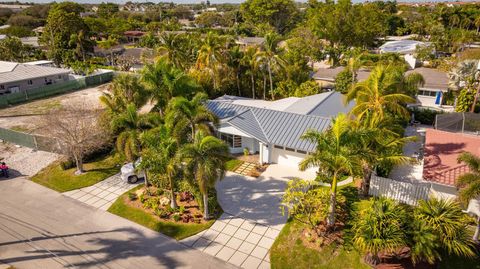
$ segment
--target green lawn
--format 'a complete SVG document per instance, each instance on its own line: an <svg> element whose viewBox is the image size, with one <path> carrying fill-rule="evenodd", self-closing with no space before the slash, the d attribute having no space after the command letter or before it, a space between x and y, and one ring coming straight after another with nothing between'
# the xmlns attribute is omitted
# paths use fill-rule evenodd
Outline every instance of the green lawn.
<svg viewBox="0 0 480 269"><path fill-rule="evenodd" d="M362 262L363 257L357 251L348 249L342 246L334 247L333 245L326 247L319 252L316 250L306 248L299 237L305 226L299 222L291 220L285 225L272 247L270 256L271 264L271 268L307 268L336 269L340 268L345 269L369 269L370 267Z"/></svg>
<svg viewBox="0 0 480 269"><path fill-rule="evenodd" d="M94 161L84 164L85 173L80 175L75 175L76 168L64 170L60 167L60 162L56 162L47 167L31 178L31 180L37 183L60 192L64 192L90 186L107 178L119 172L120 164L118 158L111 156L105 156Z"/></svg>
<svg viewBox="0 0 480 269"><path fill-rule="evenodd" d="M237 159L232 159L226 162L226 166L228 171L234 171L245 162Z"/></svg>
<svg viewBox="0 0 480 269"><path fill-rule="evenodd" d="M192 223L186 224L178 222L166 222L160 221L153 216L138 208L131 207L124 202L129 192L134 192L143 185L133 189L119 197L108 210L109 212L130 220L153 230L179 240L186 238L209 228L213 224L215 219L203 224Z"/></svg>

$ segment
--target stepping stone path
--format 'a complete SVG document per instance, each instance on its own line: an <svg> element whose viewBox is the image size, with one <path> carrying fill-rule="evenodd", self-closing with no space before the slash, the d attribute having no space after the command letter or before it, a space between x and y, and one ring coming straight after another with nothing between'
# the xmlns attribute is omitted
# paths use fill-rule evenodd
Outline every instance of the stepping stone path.
<svg viewBox="0 0 480 269"><path fill-rule="evenodd" d="M245 162L237 168L234 172L238 174L249 176L251 171L253 171L255 169L256 165L257 164L249 162Z"/></svg>
<svg viewBox="0 0 480 269"><path fill-rule="evenodd" d="M247 269L270 268L269 251L273 243L280 232L281 227L269 227L249 220L224 213L210 228L195 235L180 241L183 244L218 258L236 266Z"/></svg>
<svg viewBox="0 0 480 269"><path fill-rule="evenodd" d="M106 211L116 200L119 196L140 184L144 181L142 179L135 184L130 184L121 178L120 174L117 174L98 183L91 186L63 193L66 196L101 210Z"/></svg>

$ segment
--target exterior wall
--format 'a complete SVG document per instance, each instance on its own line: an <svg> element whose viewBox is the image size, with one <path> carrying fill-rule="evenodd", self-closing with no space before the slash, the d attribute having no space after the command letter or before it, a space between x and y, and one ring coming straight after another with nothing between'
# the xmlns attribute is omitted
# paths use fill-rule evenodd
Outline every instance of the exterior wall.
<svg viewBox="0 0 480 269"><path fill-rule="evenodd" d="M248 148L251 154L253 154L259 151L259 143L256 139L248 137L242 137L242 151L243 153L243 149Z"/></svg>
<svg viewBox="0 0 480 269"><path fill-rule="evenodd" d="M32 83L33 84L28 84L29 80L25 80L14 82L2 84L0 84L0 92L3 91L8 91L10 88L12 92L21 92L26 90L38 88L46 85L51 84L61 83L69 80L69 75L67 74L59 74L61 75L50 76L38 78L31 79ZM18 90L15 89L18 87Z"/></svg>
<svg viewBox="0 0 480 269"><path fill-rule="evenodd" d="M436 89L420 88L420 90L428 91L433 92L442 92L442 95L440 101L440 105L435 104L436 100L436 96L417 95L416 99L418 104L422 106L427 107L440 108L443 101L443 95L446 91L447 90Z"/></svg>
<svg viewBox="0 0 480 269"><path fill-rule="evenodd" d="M271 155L269 149L273 146L271 145L269 146L265 144L260 142L259 145L260 148L259 153L259 159L262 164L266 163L270 163L271 161Z"/></svg>

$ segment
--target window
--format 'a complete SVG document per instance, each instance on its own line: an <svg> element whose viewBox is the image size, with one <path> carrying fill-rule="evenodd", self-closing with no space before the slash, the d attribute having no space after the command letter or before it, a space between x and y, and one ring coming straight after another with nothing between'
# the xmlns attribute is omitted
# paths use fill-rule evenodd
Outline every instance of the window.
<svg viewBox="0 0 480 269"><path fill-rule="evenodd" d="M437 91L421 90L419 90L418 95L424 96L428 96L435 97L437 93Z"/></svg>
<svg viewBox="0 0 480 269"><path fill-rule="evenodd" d="M285 150L295 152L295 149L286 147Z"/></svg>
<svg viewBox="0 0 480 269"><path fill-rule="evenodd" d="M240 148L242 147L242 143L241 136L237 136L229 134L221 133L220 134L220 139L224 141L230 148Z"/></svg>
<svg viewBox="0 0 480 269"><path fill-rule="evenodd" d="M5 89L4 85L0 85L0 89L3 89L1 90Z"/></svg>
<svg viewBox="0 0 480 269"><path fill-rule="evenodd" d="M32 80L28 80L28 85L32 85L33 83L33 81Z"/></svg>
<svg viewBox="0 0 480 269"><path fill-rule="evenodd" d="M282 146L274 145L274 148L280 149L284 149L283 148Z"/></svg>
<svg viewBox="0 0 480 269"><path fill-rule="evenodd" d="M306 151L298 150L297 151L297 152L303 154L307 154L307 152Z"/></svg>
<svg viewBox="0 0 480 269"><path fill-rule="evenodd" d="M58 75L58 79L61 79L62 78L61 75Z"/></svg>

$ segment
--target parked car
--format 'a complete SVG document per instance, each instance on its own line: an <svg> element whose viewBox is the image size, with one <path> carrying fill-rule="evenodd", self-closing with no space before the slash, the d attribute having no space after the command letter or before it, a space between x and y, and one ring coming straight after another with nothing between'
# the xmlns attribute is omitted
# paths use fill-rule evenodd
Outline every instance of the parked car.
<svg viewBox="0 0 480 269"><path fill-rule="evenodd" d="M121 178L129 183L135 183L141 178L145 178L145 172L144 170L140 170L134 171L136 170L134 167L132 162L126 164L122 166L121 171ZM140 159L135 162L135 167L136 167L140 164L141 160L142 159Z"/></svg>

